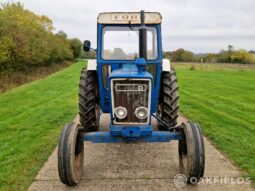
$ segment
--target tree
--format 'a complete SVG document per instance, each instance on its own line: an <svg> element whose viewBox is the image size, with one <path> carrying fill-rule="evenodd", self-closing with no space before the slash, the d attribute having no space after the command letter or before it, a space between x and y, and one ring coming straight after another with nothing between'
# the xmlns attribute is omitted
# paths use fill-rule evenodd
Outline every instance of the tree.
<svg viewBox="0 0 255 191"><path fill-rule="evenodd" d="M179 49L175 51L171 52L167 52L165 53L165 57L169 57L168 58L170 57L171 61L176 62L191 62L193 59L193 53L189 51L185 50L181 48L182 49Z"/></svg>
<svg viewBox="0 0 255 191"><path fill-rule="evenodd" d="M56 36L62 37L63 39L67 39L67 34L63 31L61 30L57 32Z"/></svg>
<svg viewBox="0 0 255 191"><path fill-rule="evenodd" d="M232 58L231 60L232 53L234 50L234 49L233 45L228 45L228 61L226 62L232 63Z"/></svg>
<svg viewBox="0 0 255 191"><path fill-rule="evenodd" d="M229 56L232 56L228 54L230 53L224 50L221 50L218 54L217 62L224 63L229 63L229 60L232 58Z"/></svg>
<svg viewBox="0 0 255 191"><path fill-rule="evenodd" d="M73 52L73 57L76 58L80 57L82 49L82 44L80 40L76 38L71 39L69 40L70 42L71 48Z"/></svg>
<svg viewBox="0 0 255 191"><path fill-rule="evenodd" d="M253 63L253 59L251 53L250 55L248 51L242 49L238 50L232 50L231 52L222 50L218 55L218 57L217 62L224 63L241 63L245 64L249 63Z"/></svg>
<svg viewBox="0 0 255 191"><path fill-rule="evenodd" d="M252 61L252 57L246 50L240 49L242 50L234 51L231 56L231 61L234 63L241 63L245 64L253 62Z"/></svg>
<svg viewBox="0 0 255 191"><path fill-rule="evenodd" d="M81 54L80 58L89 59L95 59L96 57L96 52L95 51L91 51L87 52L82 51Z"/></svg>
<svg viewBox="0 0 255 191"><path fill-rule="evenodd" d="M61 31L54 35L54 28L51 20L47 16L43 16L37 15L30 11L25 9L21 3L4 3L0 5L0 73L9 73L18 70L23 70L29 67L33 67L50 64L64 60L69 60L73 58L72 50L66 34L62 31Z"/></svg>
<svg viewBox="0 0 255 191"><path fill-rule="evenodd" d="M114 48L114 50L111 56L112 59L126 59L127 55L126 54L123 50L124 49L118 48Z"/></svg>
<svg viewBox="0 0 255 191"><path fill-rule="evenodd" d="M228 45L228 52L230 52L230 53L234 51L234 49L233 45Z"/></svg>
<svg viewBox="0 0 255 191"><path fill-rule="evenodd" d="M216 54L210 53L204 58L204 62L216 63L217 61L218 55Z"/></svg>

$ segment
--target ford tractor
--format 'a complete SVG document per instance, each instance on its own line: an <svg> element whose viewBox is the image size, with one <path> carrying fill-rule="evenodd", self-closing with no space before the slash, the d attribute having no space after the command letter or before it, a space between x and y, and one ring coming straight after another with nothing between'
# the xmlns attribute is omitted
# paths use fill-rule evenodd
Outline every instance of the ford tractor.
<svg viewBox="0 0 255 191"><path fill-rule="evenodd" d="M79 122L73 122L65 126L62 131L59 142L58 151L58 169L61 182L67 185L74 185L79 183L81 179L83 171L84 155L84 141L95 143L133 143L138 144L142 142L154 143L157 142L168 142L174 140L178 140L178 146L180 173L186 176L188 183L198 182L204 173L205 161L203 138L199 125L190 121L183 122L182 124L177 124L178 112L178 90L176 74L168 59L163 59L162 50L161 24L162 20L160 13L154 12L114 12L100 13L97 19L97 48L91 48L91 44L89 40L84 41L83 47L84 51L96 51L96 60L88 60L87 65L81 72L79 88ZM102 113L110 113L110 122L108 131L99 131L100 123L100 117ZM156 120L156 125L152 126L152 119Z"/></svg>

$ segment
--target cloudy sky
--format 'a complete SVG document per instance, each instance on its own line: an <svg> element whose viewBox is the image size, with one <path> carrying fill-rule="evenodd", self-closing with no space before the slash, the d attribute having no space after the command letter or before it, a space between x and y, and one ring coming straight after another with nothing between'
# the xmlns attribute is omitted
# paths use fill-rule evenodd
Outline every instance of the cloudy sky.
<svg viewBox="0 0 255 191"><path fill-rule="evenodd" d="M232 44L236 49L243 48L248 50L255 49L255 0L141 0L137 1L131 0L68 0L43 0L39 1L31 0L19 0L24 4L25 8L29 9L36 13L49 16L53 21L56 30L64 30L69 37L77 37L82 40L90 39L95 48L96 44L96 19L99 12L116 11L139 11L142 9L146 11L157 11L161 13L163 17L162 29L163 41L163 47L165 51L174 50L178 48L184 48L198 53L207 52L217 52L222 49L226 48L228 44Z"/></svg>

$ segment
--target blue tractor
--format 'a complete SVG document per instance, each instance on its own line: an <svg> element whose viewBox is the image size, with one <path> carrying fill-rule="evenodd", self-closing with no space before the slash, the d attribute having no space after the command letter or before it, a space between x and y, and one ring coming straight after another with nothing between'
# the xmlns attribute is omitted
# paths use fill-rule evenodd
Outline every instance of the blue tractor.
<svg viewBox="0 0 255 191"><path fill-rule="evenodd" d="M87 67L81 71L79 90L79 123L72 123L65 126L62 131L59 142L58 153L58 168L60 179L65 185L73 185L78 184L81 178L83 170L84 152L84 141L88 141L94 143L114 143L125 142L129 143L150 142L168 142L172 140L179 140L178 146L180 169L180 173L186 176L188 184L196 182L203 176L205 163L204 147L202 134L199 125L190 121L177 125L178 111L178 89L176 75L168 60L163 58L162 52L161 25L162 18L160 13L140 11L142 12L111 12L99 14L97 21L97 50L90 47L90 41L85 41L83 47L84 51L96 51L97 60L88 60ZM100 113L110 113L111 122L109 127L109 131L99 131ZM153 130L151 122L153 117L157 120L157 126L158 130Z"/></svg>

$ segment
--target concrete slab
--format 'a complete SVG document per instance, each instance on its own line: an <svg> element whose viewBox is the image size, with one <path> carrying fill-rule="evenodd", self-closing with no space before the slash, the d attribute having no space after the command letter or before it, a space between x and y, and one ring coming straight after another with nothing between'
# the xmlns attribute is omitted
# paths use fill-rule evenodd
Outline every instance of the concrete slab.
<svg viewBox="0 0 255 191"><path fill-rule="evenodd" d="M97 190L168 190L180 190L174 183L174 179L175 175L179 174L179 168L177 146L176 141L168 143L159 143L121 144L99 144L85 143L85 151L84 172L82 180L80 184L74 187L67 187L60 182L57 169L57 147L39 172L29 189L30 191L39 190L86 190L90 191ZM232 184L219 181L215 183L209 182L191 186L190 185L182 187L181 190L202 191L207 190L213 191L228 190L245 190L250 191L254 190L249 183L241 183L237 184L238 177L244 175L237 167L233 166L229 160L223 155L204 137L206 153L206 162L205 177L215 180L219 177L226 177L232 180ZM100 130L104 130L109 127L109 115L102 115ZM179 124L186 118L179 117ZM76 117L76 121L80 120Z"/></svg>

